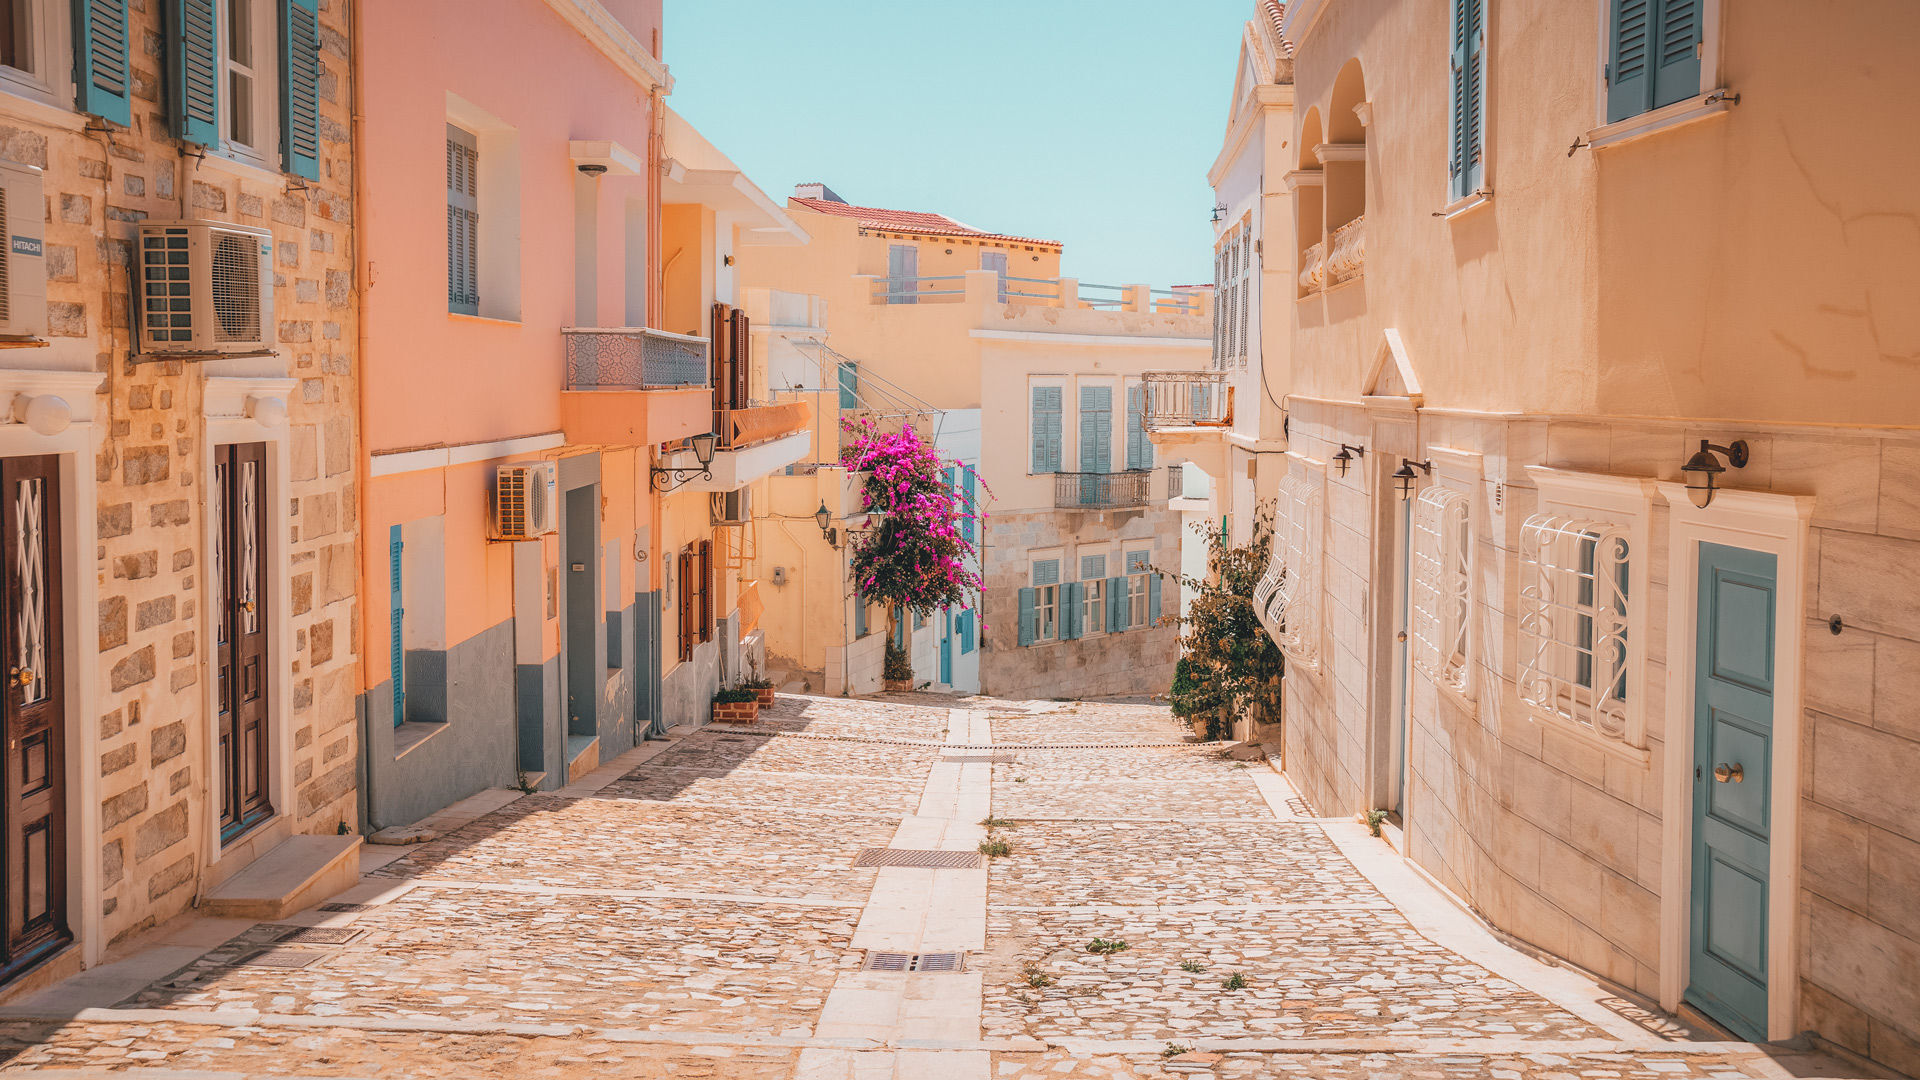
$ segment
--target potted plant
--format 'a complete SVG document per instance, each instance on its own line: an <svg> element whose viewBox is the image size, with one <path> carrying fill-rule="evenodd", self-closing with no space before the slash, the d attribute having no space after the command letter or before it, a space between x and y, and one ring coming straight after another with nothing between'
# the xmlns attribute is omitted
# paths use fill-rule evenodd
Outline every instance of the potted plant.
<svg viewBox="0 0 1920 1080"><path fill-rule="evenodd" d="M913 673L909 654L890 640L887 645L883 667L883 685L886 692L905 692L913 689Z"/></svg>
<svg viewBox="0 0 1920 1080"><path fill-rule="evenodd" d="M721 690L713 697L711 718L713 722L722 722L750 724L756 722L759 706L759 699L756 691L742 687Z"/></svg>
<svg viewBox="0 0 1920 1080"><path fill-rule="evenodd" d="M774 704L775 686L772 680L764 677L759 671L757 662L749 660L750 677L742 682L741 687L755 692L758 706L764 708Z"/></svg>

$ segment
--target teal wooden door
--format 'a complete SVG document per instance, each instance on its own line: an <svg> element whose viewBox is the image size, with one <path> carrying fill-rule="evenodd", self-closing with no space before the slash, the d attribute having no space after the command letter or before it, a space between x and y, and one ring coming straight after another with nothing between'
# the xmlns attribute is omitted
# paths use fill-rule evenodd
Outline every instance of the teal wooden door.
<svg viewBox="0 0 1920 1080"><path fill-rule="evenodd" d="M1774 556L1705 542L1700 545L1694 715L1694 777L1689 1001L1742 1036L1760 1042L1766 1035L1771 766L1777 576Z"/></svg>
<svg viewBox="0 0 1920 1080"><path fill-rule="evenodd" d="M941 684L952 685L952 653L954 622L952 609L948 608L943 610L939 658L940 678Z"/></svg>

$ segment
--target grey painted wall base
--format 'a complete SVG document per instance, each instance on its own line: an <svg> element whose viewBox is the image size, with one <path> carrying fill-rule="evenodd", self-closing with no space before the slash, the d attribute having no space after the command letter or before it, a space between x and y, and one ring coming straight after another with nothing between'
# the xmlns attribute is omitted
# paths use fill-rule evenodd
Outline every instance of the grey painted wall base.
<svg viewBox="0 0 1920 1080"><path fill-rule="evenodd" d="M691 659L678 664L662 679L661 694L664 722L669 727L687 724L704 724L710 719L712 698L720 686L719 671L720 650L716 641L697 645Z"/></svg>
<svg viewBox="0 0 1920 1080"><path fill-rule="evenodd" d="M404 734L413 742L402 756L396 757L396 729L392 722L392 685L387 680L367 690L361 704L366 742L362 769L366 811L363 821L366 831L415 821L451 803L490 787L513 786L519 767L518 674L513 655L513 625L509 620L455 645L444 652L447 720L426 731L410 722Z"/></svg>

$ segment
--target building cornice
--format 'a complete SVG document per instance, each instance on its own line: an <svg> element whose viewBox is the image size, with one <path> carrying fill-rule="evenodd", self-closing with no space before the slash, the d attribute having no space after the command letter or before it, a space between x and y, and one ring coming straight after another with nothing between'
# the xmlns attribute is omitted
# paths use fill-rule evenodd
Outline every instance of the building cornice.
<svg viewBox="0 0 1920 1080"><path fill-rule="evenodd" d="M668 94L672 88L672 79L666 65L652 54L597 0L547 0L548 5L630 77L647 89L660 88Z"/></svg>
<svg viewBox="0 0 1920 1080"><path fill-rule="evenodd" d="M1226 132L1222 148L1208 172L1209 185L1216 187L1234 160L1238 158L1256 125L1264 121L1269 111L1283 107L1292 107L1295 100L1293 84L1263 84L1254 87L1247 99L1251 103L1250 107L1240 109Z"/></svg>

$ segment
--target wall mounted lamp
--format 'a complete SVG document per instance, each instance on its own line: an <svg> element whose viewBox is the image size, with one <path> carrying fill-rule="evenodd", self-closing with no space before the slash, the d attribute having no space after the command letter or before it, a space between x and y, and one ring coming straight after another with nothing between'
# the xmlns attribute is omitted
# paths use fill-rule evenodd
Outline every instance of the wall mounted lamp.
<svg viewBox="0 0 1920 1080"><path fill-rule="evenodd" d="M713 432L692 435L689 440L699 467L665 467L655 466L651 468L651 484L654 490L664 493L672 491L696 478L712 480L711 464L714 459L717 439Z"/></svg>
<svg viewBox="0 0 1920 1080"><path fill-rule="evenodd" d="M1431 476L1432 470L1431 461L1419 461L1403 460L1401 466L1392 474L1399 497L1403 501L1411 499L1421 473ZM1420 473L1415 473L1417 468Z"/></svg>
<svg viewBox="0 0 1920 1080"><path fill-rule="evenodd" d="M1211 209L1210 220L1217 223L1225 217L1227 212L1227 207L1223 204L1217 204Z"/></svg>
<svg viewBox="0 0 1920 1080"><path fill-rule="evenodd" d="M1732 468L1744 468L1750 460L1749 446L1744 440L1736 440L1726 446L1715 445L1703 438L1698 452L1694 453L1681 468L1690 499L1696 507L1704 509L1710 505L1717 487L1717 476L1727 468L1719 463L1716 454L1725 455Z"/></svg>
<svg viewBox="0 0 1920 1080"><path fill-rule="evenodd" d="M1366 451L1364 447L1351 445L1342 443L1339 452L1333 456L1332 461L1337 467L1340 476L1345 477L1356 458L1364 457Z"/></svg>
<svg viewBox="0 0 1920 1080"><path fill-rule="evenodd" d="M837 550L839 544L838 530L831 526L832 515L823 500L813 516L822 533L823 538L833 548Z"/></svg>

